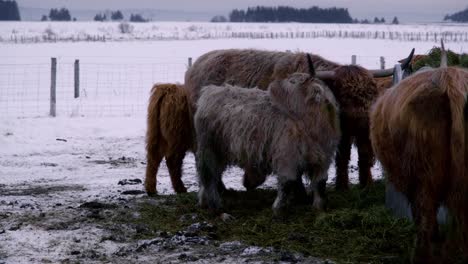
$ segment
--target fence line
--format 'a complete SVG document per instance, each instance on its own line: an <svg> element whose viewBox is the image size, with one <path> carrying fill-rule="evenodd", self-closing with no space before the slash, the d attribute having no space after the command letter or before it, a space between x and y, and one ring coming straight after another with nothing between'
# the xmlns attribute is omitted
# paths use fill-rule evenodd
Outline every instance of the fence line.
<svg viewBox="0 0 468 264"><path fill-rule="evenodd" d="M88 63L81 60L67 61L62 61L58 58L51 58L49 64L42 63L32 64L0 64L0 117L16 117L57 116L118 116L145 115L149 93L154 83L171 82L183 83L184 74L188 66L192 65L192 58L185 58L186 61L158 63ZM358 56L354 55L346 61L354 64L372 60L378 64L379 60L383 68L385 60L378 56Z"/></svg>
<svg viewBox="0 0 468 264"><path fill-rule="evenodd" d="M273 39L296 38L305 39L328 38L353 39L378 39L400 41L423 42L439 42L443 39L445 43L454 42L468 42L468 31L433 31L429 32L413 31L402 32L396 31L368 30L330 30L316 29L318 30L294 31L218 31L194 32L152 32L145 35L134 35L130 34L126 35L96 34L81 34L69 36L62 36L55 34L44 33L34 36L13 34L8 37L0 38L0 42L20 43L65 42L95 42L118 41L129 41L133 40L144 41L177 40L223 39Z"/></svg>

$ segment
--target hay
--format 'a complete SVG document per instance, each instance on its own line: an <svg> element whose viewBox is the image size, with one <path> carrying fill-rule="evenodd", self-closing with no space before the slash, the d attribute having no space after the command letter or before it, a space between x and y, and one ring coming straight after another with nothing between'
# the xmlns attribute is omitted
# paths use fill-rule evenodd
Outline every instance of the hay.
<svg viewBox="0 0 468 264"><path fill-rule="evenodd" d="M435 68L440 66L441 56L441 50L437 47L433 47L427 54L427 55L416 61L413 66L413 70L416 71L423 67L428 66ZM460 66L468 69L468 54L464 53L462 54L458 54L450 50L447 51L448 59L448 66Z"/></svg>
<svg viewBox="0 0 468 264"><path fill-rule="evenodd" d="M257 190L250 192L241 192L229 191L223 194L226 211L237 217L233 223L225 224L215 216L201 209L197 205L196 193L180 194L176 196L165 196L162 202L155 203L154 199L161 198L145 198L140 207L141 217L137 224L143 224L153 231L147 234L152 234L157 231L175 232L185 228L194 222L207 221L216 226L215 236L222 241L240 240L247 244L265 247L273 247L279 250L297 251L309 256L331 259L339 263L404 263L409 261L415 233L413 224L405 219L398 219L392 216L384 205L384 183L379 181L366 189L361 189L354 185L348 192L338 192L331 188L328 189L329 198L328 209L324 212L316 212L310 205L293 208L286 219L276 219L272 217L271 205L277 192L273 190ZM187 216L197 215L196 219L187 221L182 219L191 219Z"/></svg>

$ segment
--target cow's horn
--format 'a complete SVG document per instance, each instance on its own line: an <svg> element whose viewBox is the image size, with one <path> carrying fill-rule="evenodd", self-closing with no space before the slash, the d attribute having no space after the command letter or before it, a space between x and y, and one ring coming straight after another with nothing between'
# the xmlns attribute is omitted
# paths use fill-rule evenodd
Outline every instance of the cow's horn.
<svg viewBox="0 0 468 264"><path fill-rule="evenodd" d="M312 77L314 77L316 74L314 66L312 62L312 60L310 54L307 53L307 57L309 72Z"/></svg>
<svg viewBox="0 0 468 264"><path fill-rule="evenodd" d="M369 70L369 72L371 72L374 78L378 78L392 76L394 72L394 68L388 68L390 69L376 70ZM415 50L414 48L413 48L408 57L401 62L401 69L404 70L408 68L413 57Z"/></svg>
<svg viewBox="0 0 468 264"><path fill-rule="evenodd" d="M369 71L373 76L375 78L380 78L385 77L392 76L394 71L394 68L388 68L390 69L374 70L369 70Z"/></svg>
<svg viewBox="0 0 468 264"><path fill-rule="evenodd" d="M444 46L443 40L441 40L441 60L440 67L442 68L446 68L448 64L447 61L447 53Z"/></svg>
<svg viewBox="0 0 468 264"><path fill-rule="evenodd" d="M401 69L404 71L410 64L412 60L415 50L415 48L413 48L409 56L401 62Z"/></svg>
<svg viewBox="0 0 468 264"><path fill-rule="evenodd" d="M335 78L335 72L333 71L318 71L315 76L320 79L323 80L331 80Z"/></svg>
<svg viewBox="0 0 468 264"><path fill-rule="evenodd" d="M398 84L403 78L403 72L401 64L396 64L394 67L394 71L392 83L394 84L392 85Z"/></svg>

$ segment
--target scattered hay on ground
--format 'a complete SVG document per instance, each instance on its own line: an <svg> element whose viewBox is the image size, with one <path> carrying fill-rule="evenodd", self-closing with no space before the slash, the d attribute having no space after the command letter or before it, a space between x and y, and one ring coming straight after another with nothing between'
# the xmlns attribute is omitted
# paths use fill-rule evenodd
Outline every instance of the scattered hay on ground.
<svg viewBox="0 0 468 264"><path fill-rule="evenodd" d="M312 206L300 206L292 209L287 217L280 219L273 217L271 207L276 194L275 190L263 190L259 189L251 192L227 191L223 196L226 210L237 219L233 222L226 224L218 218L197 206L197 193L189 193L170 196L152 198L143 198L140 202L139 209L140 217L134 221L147 227L148 233L139 233L140 238L149 237L157 231L176 232L185 228L196 222L206 221L215 227L206 234L221 241L241 241L252 246L269 247L283 251L296 251L308 256L328 258L339 263L404 263L409 261L415 234L413 224L407 220L394 218L386 209L384 205L384 183L380 181L367 189L359 189L356 185L346 192L338 192L330 188L328 192L329 201L327 210L323 212L314 211Z"/></svg>

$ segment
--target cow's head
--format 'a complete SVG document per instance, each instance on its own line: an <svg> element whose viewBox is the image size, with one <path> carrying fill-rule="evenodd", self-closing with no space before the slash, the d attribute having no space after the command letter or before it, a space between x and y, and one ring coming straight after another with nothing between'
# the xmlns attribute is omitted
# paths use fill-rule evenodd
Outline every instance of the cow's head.
<svg viewBox="0 0 468 264"><path fill-rule="evenodd" d="M309 113L317 112L316 108L323 104L328 105L329 103L332 108L337 108L338 106L332 93L325 83L316 77L316 73L311 60L310 55L307 55L308 66L309 68L308 73L294 73L283 79L277 79L272 82L269 87L269 92L273 102L278 107L292 116L298 118L305 118Z"/></svg>

